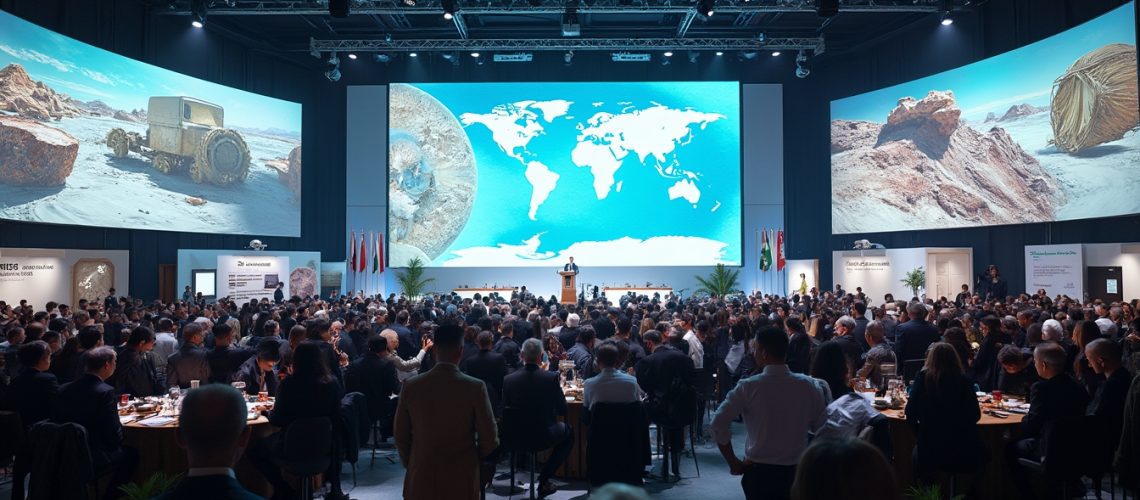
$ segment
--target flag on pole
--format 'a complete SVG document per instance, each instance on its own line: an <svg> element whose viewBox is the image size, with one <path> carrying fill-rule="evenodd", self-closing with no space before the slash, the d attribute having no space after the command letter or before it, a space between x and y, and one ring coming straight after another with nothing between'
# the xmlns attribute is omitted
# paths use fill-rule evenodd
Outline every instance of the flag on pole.
<svg viewBox="0 0 1140 500"><path fill-rule="evenodd" d="M379 274L384 272L383 243L383 237L382 233L377 233L375 256L374 271L378 269Z"/></svg>
<svg viewBox="0 0 1140 500"><path fill-rule="evenodd" d="M373 241L373 250L372 269L372 273L375 274L378 272L379 264L379 233L377 233Z"/></svg>
<svg viewBox="0 0 1140 500"><path fill-rule="evenodd" d="M767 271L770 269L772 261L772 255L768 235L768 231L763 231L763 238L760 263L760 269L763 271Z"/></svg>
<svg viewBox="0 0 1140 500"><path fill-rule="evenodd" d="M786 263L785 254L785 250L784 231L780 229L777 233L776 252L776 266L778 271L782 271L784 268Z"/></svg>
<svg viewBox="0 0 1140 500"><path fill-rule="evenodd" d="M359 255L360 255L358 271L363 272L366 270L367 249L365 240L364 236L364 232L362 229L362 237L360 243L360 250Z"/></svg>
<svg viewBox="0 0 1140 500"><path fill-rule="evenodd" d="M353 230L350 243L350 270L355 272L356 266L356 244L355 233Z"/></svg>

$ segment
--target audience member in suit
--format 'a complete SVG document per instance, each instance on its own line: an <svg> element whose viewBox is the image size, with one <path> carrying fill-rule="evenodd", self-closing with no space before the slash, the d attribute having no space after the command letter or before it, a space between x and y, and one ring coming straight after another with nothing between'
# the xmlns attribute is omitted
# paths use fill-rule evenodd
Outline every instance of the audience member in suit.
<svg viewBox="0 0 1140 500"><path fill-rule="evenodd" d="M651 354L639 362L635 368L636 378L640 387L648 395L648 406L652 418L660 423L665 415L661 414L667 396L674 383L674 379L679 379L679 383L694 387L696 374L692 359L670 344L663 343L660 333L654 329L642 335L646 348ZM679 454L683 445L683 428L671 428L666 438L670 442L672 453L672 474L679 476ZM674 326L670 331L670 337L683 340L683 334Z"/></svg>
<svg viewBox="0 0 1140 500"><path fill-rule="evenodd" d="M486 387L481 381L460 372L457 365L462 356L463 329L458 325L446 324L439 327L434 336L436 364L431 370L406 382L399 399L394 427L396 443L401 460L406 469L403 492L404 498L413 500L424 499L474 500L480 497L480 461L495 451L499 444L498 432ZM462 416L465 425L456 425L456 416Z"/></svg>
<svg viewBox="0 0 1140 500"><path fill-rule="evenodd" d="M156 370L150 358L150 353L155 345L155 334L148 327L140 326L133 329L125 345L117 349L117 367L112 379L114 387L119 394L128 394L134 397L154 396L163 394L164 390L158 380Z"/></svg>
<svg viewBox="0 0 1140 500"><path fill-rule="evenodd" d="M228 384L232 382L242 364L254 355L254 351L237 346L234 342L235 331L228 323L218 323L212 329L214 336L214 348L206 354L209 365L210 373L209 382Z"/></svg>
<svg viewBox="0 0 1140 500"><path fill-rule="evenodd" d="M870 320L866 317L867 307L866 303L861 301L854 303L851 307L851 316L854 322L854 326L849 333L852 339L857 340L864 352L870 349L870 345L866 341L865 336L866 328Z"/></svg>
<svg viewBox="0 0 1140 500"><path fill-rule="evenodd" d="M934 479L936 472L959 474L976 472L988 459L976 424L982 415L975 396L974 383L964 372L954 348L947 343L939 342L931 345L928 351L924 367L915 378L905 411L906 417L916 436L915 448L913 452L916 478L928 482Z"/></svg>
<svg viewBox="0 0 1140 500"><path fill-rule="evenodd" d="M616 327L614 321L614 314L610 313L603 315L599 312L598 317L593 319L592 323L591 323L595 331L595 338L600 341L605 340L613 336L616 332Z"/></svg>
<svg viewBox="0 0 1140 500"><path fill-rule="evenodd" d="M496 416L501 415L503 381L508 372L507 364L504 356L492 351L493 334L488 331L482 331L477 337L476 342L480 350L476 355L467 359L461 369L466 374L483 381L486 386Z"/></svg>
<svg viewBox="0 0 1140 500"><path fill-rule="evenodd" d="M788 369L795 373L806 374L809 372L813 343L816 341L808 335L801 321L795 317L790 317L785 320L785 325L789 334L789 341L787 355L787 363Z"/></svg>
<svg viewBox="0 0 1140 500"><path fill-rule="evenodd" d="M192 380L198 380L201 384L210 381L210 364L207 358L207 351L201 347L204 340L204 328L201 323L191 322L183 326L182 343L178 350L169 357L167 364L167 375L166 379L168 387L179 387L183 389L189 388Z"/></svg>
<svg viewBox="0 0 1140 500"><path fill-rule="evenodd" d="M18 326L13 326L8 328L6 333L7 345L0 348L0 354L2 354L4 359L4 371L3 375L8 379L17 375L20 371L20 362L17 355L19 347L25 342L26 337L25 328Z"/></svg>
<svg viewBox="0 0 1140 500"><path fill-rule="evenodd" d="M1031 357L1027 355L1025 351L1015 345L1005 345L998 354L998 362L1001 366L1001 372L998 377L998 383L996 388L1004 394L1028 399L1031 394L1031 387L1040 380Z"/></svg>
<svg viewBox="0 0 1140 500"><path fill-rule="evenodd" d="M285 480L280 470L273 462L272 458L283 454L284 436L289 426L301 419L325 417L332 422L335 437L339 428L341 399L344 394L343 388L330 372L325 355L316 342L301 342L293 352L293 372L281 382L273 410L267 415L270 423L280 428L280 431L257 442L249 449L249 456L254 465L273 486L273 498L296 498L297 494ZM332 482L331 499L346 499L340 488L340 458L335 456L325 477Z"/></svg>
<svg viewBox="0 0 1140 500"><path fill-rule="evenodd" d="M83 352L103 345L103 334L98 328L91 326L82 328L75 337L68 339L60 353L53 358L50 370L57 378L59 383L63 384L77 379L85 373L84 364L81 357Z"/></svg>
<svg viewBox="0 0 1140 500"><path fill-rule="evenodd" d="M574 362L576 372L579 379L588 379L592 377L596 374L596 368L594 361L593 349L596 339L596 334L592 327L587 326L580 329L577 341L573 347L566 354L567 358Z"/></svg>
<svg viewBox="0 0 1140 500"><path fill-rule="evenodd" d="M515 339L515 322L504 322L501 328L501 335L498 341L493 347L493 351L499 354L504 358L509 372L513 372L521 367L521 361L519 357L520 347L518 343Z"/></svg>
<svg viewBox="0 0 1140 500"><path fill-rule="evenodd" d="M278 378L274 370L281 357L278 342L271 340L266 340L259 343L256 351L256 355L249 358L241 365L231 381L236 382L245 382L244 392L253 397L263 390L270 396L276 396L279 384Z"/></svg>
<svg viewBox="0 0 1140 500"><path fill-rule="evenodd" d="M279 305L284 302L285 296L283 290L283 286L284 286L283 282L278 282L276 289L274 292L274 303Z"/></svg>
<svg viewBox="0 0 1140 500"><path fill-rule="evenodd" d="M334 338L333 323L321 317L306 321L306 340L302 343L310 343L318 346L324 358L330 373L343 390L344 384L342 367L347 365L349 361L346 356L338 354L333 347Z"/></svg>
<svg viewBox="0 0 1140 500"><path fill-rule="evenodd" d="M122 446L123 436L118 413L118 400L114 388L104 382L114 374L116 366L116 355L113 347L101 346L84 352L82 358L86 371L83 376L60 387L55 403L52 420L58 423L74 422L85 428L94 468L97 475L111 473L111 478L104 499L119 498L123 493L118 489L132 478L139 459L136 449Z"/></svg>
<svg viewBox="0 0 1140 500"><path fill-rule="evenodd" d="M51 360L51 354L48 345L42 341L32 341L21 345L18 353L22 367L20 373L11 379L3 408L17 412L25 429L30 428L32 424L49 418L59 386L56 377L48 371Z"/></svg>
<svg viewBox="0 0 1140 500"><path fill-rule="evenodd" d="M539 366L543 353L542 342L536 339L529 339L523 343L521 356L525 367L505 377L503 384L503 406L520 410L547 428L547 434L541 437L543 444L554 447L539 475L539 496L547 496L556 490L550 480L554 473L568 457L573 447L573 430L564 422L557 422L557 416L566 414L568 410L557 372L542 370Z"/></svg>
<svg viewBox="0 0 1140 500"><path fill-rule="evenodd" d="M995 316L990 315L980 319L980 330L983 337L972 365L968 371L970 376L978 386L982 392L990 392L995 387L1000 369L997 357L1000 350L1006 345L1012 344L1012 339L1010 335L1002 330L1000 320Z"/></svg>
<svg viewBox="0 0 1140 500"><path fill-rule="evenodd" d="M229 386L217 384L203 386L188 392L182 404L179 425L175 435L179 445L186 450L189 468L184 478L171 489L159 496L157 500L196 500L206 498L221 500L253 500L263 498L245 489L235 478L234 467L249 443L250 431L246 418L246 404L239 391Z"/></svg>
<svg viewBox="0 0 1140 500"><path fill-rule="evenodd" d="M1030 399L1032 404L1021 424L1020 440L1010 443L1006 455L1021 491L1033 491L1033 486L1024 470L1017 463L1017 459L1023 457L1038 461L1042 459L1047 445L1044 441L1056 421L1061 418L1082 416L1086 413L1089 397L1083 387L1070 375L1066 373L1066 354L1063 348L1052 342L1047 342L1038 346L1033 353L1036 370L1042 380L1032 386Z"/></svg>
<svg viewBox="0 0 1140 500"><path fill-rule="evenodd" d="M936 327L925 320L928 313L925 305L917 301L907 306L907 314L910 319L906 322L898 325L896 329L895 351L899 362L904 363L910 360L925 359L927 350L931 344L939 341L940 336Z"/></svg>
<svg viewBox="0 0 1140 500"><path fill-rule="evenodd" d="M853 374L862 367L863 357L864 350L860 341L856 339L856 321L852 318L848 316L842 316L835 323L835 336L827 342L832 342L838 344L843 351L848 361L849 368ZM859 335L860 338L865 335L865 326L864 333Z"/></svg>
<svg viewBox="0 0 1140 500"><path fill-rule="evenodd" d="M557 334L557 338L562 345L564 352L570 350L577 341L578 333L579 335L580 317L576 314L572 313L567 315L565 324Z"/></svg>
<svg viewBox="0 0 1140 500"><path fill-rule="evenodd" d="M622 316L617 320L614 340L620 343L619 348L624 350L625 354L623 357L623 365L618 367L618 369L627 370L634 368L639 362L647 356L645 348L639 343L631 338L631 334L633 323L629 318Z"/></svg>
<svg viewBox="0 0 1140 500"><path fill-rule="evenodd" d="M399 392L399 384L396 367L388 357L388 341L379 335L374 335L368 339L366 346L367 351L362 357L351 363L346 371L347 391L364 393L368 404L370 417L373 421L390 419L394 412L394 403L390 396Z"/></svg>
<svg viewBox="0 0 1140 500"><path fill-rule="evenodd" d="M407 310L402 310L396 314L396 321L389 327L396 332L400 342L396 354L403 359L411 358L417 356L417 348L421 345L421 341L416 332L409 328L410 315Z"/></svg>
<svg viewBox="0 0 1140 500"><path fill-rule="evenodd" d="M619 340L614 339L601 343L596 350L596 361L600 369L599 373L594 377L584 381L583 386L583 404L588 411L597 403L633 403L639 401L643 393L635 378L621 370L620 350L618 346Z"/></svg>
<svg viewBox="0 0 1140 500"><path fill-rule="evenodd" d="M1099 376L1103 376L1106 380L1099 385L1088 406L1086 413L1104 418L1108 438L1115 442L1119 439L1123 421L1125 403L1132 376L1122 365L1122 349L1120 345L1108 339L1100 338L1086 345L1084 353L1093 371Z"/></svg>
<svg viewBox="0 0 1140 500"><path fill-rule="evenodd" d="M1119 475L1122 487L1135 489L1140 488L1140 373L1133 378L1126 397L1123 418L1123 428L1115 456L1114 462L1115 468ZM1133 324L1138 325L1139 320Z"/></svg>

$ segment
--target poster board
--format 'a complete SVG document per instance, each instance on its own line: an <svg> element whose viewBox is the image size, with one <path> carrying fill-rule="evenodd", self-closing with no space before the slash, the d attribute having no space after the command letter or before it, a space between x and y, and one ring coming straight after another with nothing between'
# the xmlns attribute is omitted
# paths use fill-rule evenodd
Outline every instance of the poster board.
<svg viewBox="0 0 1140 500"><path fill-rule="evenodd" d="M129 250L85 250L18 248L0 248L0 299L13 304L25 299L38 308L42 308L48 301L66 303L74 307L81 298L101 302L113 285L117 296L129 296Z"/></svg>
<svg viewBox="0 0 1140 500"><path fill-rule="evenodd" d="M1039 289L1044 289L1049 296L1063 295L1082 300L1084 296L1084 249L1082 244L1060 244L1058 245L1025 245L1025 289L1027 293L1034 293Z"/></svg>
<svg viewBox="0 0 1140 500"><path fill-rule="evenodd" d="M290 297L289 257L268 255L260 256L242 255L222 255L217 257L216 293L221 297L228 297L239 303L255 299L259 300L263 298L272 300L278 284L282 284L285 297Z"/></svg>

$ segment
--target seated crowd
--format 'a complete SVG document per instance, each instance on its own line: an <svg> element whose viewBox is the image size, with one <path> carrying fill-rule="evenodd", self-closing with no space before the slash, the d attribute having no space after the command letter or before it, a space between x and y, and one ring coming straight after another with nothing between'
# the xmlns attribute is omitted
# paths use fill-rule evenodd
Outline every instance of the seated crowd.
<svg viewBox="0 0 1140 500"><path fill-rule="evenodd" d="M572 451L576 429L586 425L600 438L589 454L592 487L616 481L638 486L649 461L649 422L654 423L664 453L659 476L677 478L687 433L717 446L748 498L900 498L889 448L868 435L881 415L857 388L882 385L895 369L910 389L904 415L916 438L913 460L915 483L935 484L981 472L991 461L1006 460L1022 495L1033 497L1034 481L1017 459L1041 460L1056 426L1082 416L1095 416L1100 438L1082 453L1113 453L1121 485L1140 487L1140 377L1140 317L1134 316L1138 303L1090 303L1038 294L987 298L964 291L955 298L874 302L860 291L837 290L784 297L760 295L720 298L600 297L569 306L525 293L508 298L435 295L418 300L396 297L293 298L287 301L145 303L127 298L68 305L0 304L0 409L18 414L25 439L39 422L82 425L96 475L110 477L105 498L117 498L137 467L140 455L124 443L116 408L121 396L160 396L184 391L178 433L189 458L190 474L164 498L201 498L205 491L224 498L253 498L233 478L233 465L244 455L273 487L273 498L295 498L296 487L278 465L287 429L296 423L326 417L339 437L357 432L345 418L345 407L363 400L369 422L354 424L392 438L405 468L405 498L477 498L498 464L516 451L551 450L538 471L537 490L543 497L558 489L551 480ZM980 438L978 392L1006 394L1028 401L1028 412L1000 456L991 456ZM237 388L251 398L265 393L276 399L266 418L281 431L252 441ZM16 454L14 498L23 498L25 482L43 481L20 455L34 453L27 438ZM328 498L346 498L339 483L344 447L337 445L327 474ZM567 421L567 387L582 387L583 422ZM741 421L747 434L742 456L732 446L732 423ZM993 497L974 485L973 496Z"/></svg>

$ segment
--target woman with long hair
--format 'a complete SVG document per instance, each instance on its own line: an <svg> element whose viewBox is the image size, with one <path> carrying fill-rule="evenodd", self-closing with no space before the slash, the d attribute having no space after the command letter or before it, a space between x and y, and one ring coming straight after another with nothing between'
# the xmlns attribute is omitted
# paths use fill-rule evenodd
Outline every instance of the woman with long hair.
<svg viewBox="0 0 1140 500"><path fill-rule="evenodd" d="M1103 337L1102 332L1094 320L1085 320L1076 324L1073 330L1072 339L1077 348L1073 363L1073 372L1078 380L1086 389L1090 395L1094 395L1100 384L1105 379L1093 371L1084 353L1086 345Z"/></svg>
<svg viewBox="0 0 1140 500"><path fill-rule="evenodd" d="M917 438L913 454L915 477L923 482L934 482L939 474L970 474L979 471L988 458L976 427L981 415L974 389L974 382L965 374L956 350L948 343L936 342L928 350L924 367L916 377L905 411L906 418Z"/></svg>

